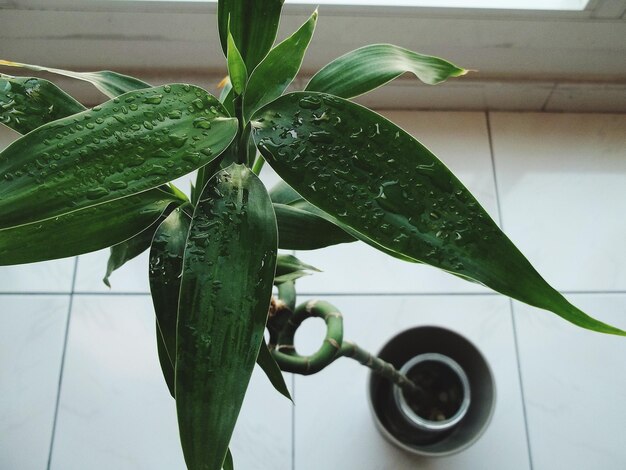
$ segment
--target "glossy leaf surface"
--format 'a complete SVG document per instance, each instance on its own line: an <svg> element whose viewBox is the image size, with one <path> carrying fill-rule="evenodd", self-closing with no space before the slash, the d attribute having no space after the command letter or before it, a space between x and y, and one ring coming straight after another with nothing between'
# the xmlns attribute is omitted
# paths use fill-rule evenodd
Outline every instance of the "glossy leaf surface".
<svg viewBox="0 0 626 470"><path fill-rule="evenodd" d="M0 153L0 227L4 228L40 220L145 191L190 172L208 163L227 147L236 134L237 124L236 119L227 117L226 112L217 100L202 89L188 85L168 85L129 93L92 109L44 125L17 140Z"/></svg>
<svg viewBox="0 0 626 470"><path fill-rule="evenodd" d="M292 35L273 48L258 66L251 74L244 99L244 117L247 121L256 110L280 96L286 89L296 76L302 63L303 58L314 32L318 15L316 10L307 21Z"/></svg>
<svg viewBox="0 0 626 470"><path fill-rule="evenodd" d="M14 227L0 229L0 265L11 265L36 262L72 256L110 247L134 236L156 221L171 202L181 204L174 196L159 189L154 189L139 194L71 211L61 215ZM37 200L33 204L33 209L37 208Z"/></svg>
<svg viewBox="0 0 626 470"><path fill-rule="evenodd" d="M185 252L178 313L176 356L176 398L180 434L185 459L190 470L216 470L220 468L226 455L228 445L262 341L271 295L276 260L277 242L276 222L270 199L259 178L243 165L232 165L211 178L204 189L194 212Z"/></svg>
<svg viewBox="0 0 626 470"><path fill-rule="evenodd" d="M4 60L0 60L0 66L6 66L22 68L34 71L42 71L64 76L88 82L94 85L97 89L110 98L113 98L129 91L137 90L150 87L150 85L138 79L125 75L110 71L82 72L77 72L34 65L20 63Z"/></svg>
<svg viewBox="0 0 626 470"><path fill-rule="evenodd" d="M351 242L356 240L342 229L331 222L320 217L310 212L291 206L280 204L274 204L274 208L278 224L279 236L279 247L282 249L305 250L312 250L334 245L341 243Z"/></svg>
<svg viewBox="0 0 626 470"><path fill-rule="evenodd" d="M20 133L25 134L48 122L69 116L85 110L84 106L50 82L41 78L25 77L13 77L0 74L0 123Z"/></svg>
<svg viewBox="0 0 626 470"><path fill-rule="evenodd" d="M290 400L292 400L281 370L272 356L264 340L263 342L262 340L257 360L257 363L262 369L273 386L277 391Z"/></svg>
<svg viewBox="0 0 626 470"><path fill-rule="evenodd" d="M467 70L460 68L445 60L435 57L419 54L391 44L374 44L357 49L342 56L325 66L313 76L307 86L305 90L323 92L346 98L355 97L377 88L393 80L406 72L412 73L425 84L436 84L452 77L456 77L466 74Z"/></svg>
<svg viewBox="0 0 626 470"><path fill-rule="evenodd" d="M218 23L220 39L224 55L227 56L227 39L230 21L230 31L249 71L252 71L265 56L272 46L276 37L282 7L284 0L249 1L245 0L219 0L218 5Z"/></svg>
<svg viewBox="0 0 626 470"><path fill-rule="evenodd" d="M145 251L150 248L153 237L158 227L169 214L165 211L160 218L144 230L133 237L120 243L110 247L110 251L103 283L111 288L110 277L114 271L122 267L127 262L135 258Z"/></svg>
<svg viewBox="0 0 626 470"><path fill-rule="evenodd" d="M171 212L168 216L158 227L151 238L149 269L149 281L151 295L156 316L157 328L157 340L160 364L165 380L172 396L174 396L174 369L176 361L176 332L178 305L182 271L184 251L191 218L183 209L179 208Z"/></svg>
<svg viewBox="0 0 626 470"><path fill-rule="evenodd" d="M603 332L624 335L622 331L593 319L572 305L542 278L460 182L431 152L403 130L381 116L363 107L343 99L321 93L299 92L283 96L257 113L253 122L255 140L262 154L285 181L310 202L335 218L337 224L350 229L351 233L371 244L478 282L506 295L535 306L549 310L582 327Z"/></svg>

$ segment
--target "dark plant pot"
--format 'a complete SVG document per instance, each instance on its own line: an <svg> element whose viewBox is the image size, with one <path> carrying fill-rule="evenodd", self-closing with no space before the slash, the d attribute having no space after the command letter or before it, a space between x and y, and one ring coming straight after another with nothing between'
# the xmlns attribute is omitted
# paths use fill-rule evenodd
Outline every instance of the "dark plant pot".
<svg viewBox="0 0 626 470"><path fill-rule="evenodd" d="M428 456L442 456L459 452L473 444L488 426L495 404L495 384L489 366L477 348L465 338L447 329L429 326L414 328L403 332L391 339L377 355L409 376L420 388L419 393L408 393L376 374L370 374L369 396L375 422L382 435L395 445L414 454Z"/></svg>

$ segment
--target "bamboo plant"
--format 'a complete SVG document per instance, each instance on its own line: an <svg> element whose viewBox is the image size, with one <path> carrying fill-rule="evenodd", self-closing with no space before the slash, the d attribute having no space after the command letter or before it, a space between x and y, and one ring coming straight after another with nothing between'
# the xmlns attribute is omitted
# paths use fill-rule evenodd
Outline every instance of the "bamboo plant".
<svg viewBox="0 0 626 470"><path fill-rule="evenodd" d="M338 312L326 302L295 307L294 280L312 268L290 255L277 255L278 249L306 250L359 240L394 257L413 263L425 263L550 312L586 329L624 336L625 332L589 317L559 294L537 272L458 179L420 142L380 115L352 101L408 72L431 86L468 71L440 58L423 55L389 44L368 45L340 57L316 72L303 91L285 93L298 72L318 21L317 10L294 34L274 45L283 0L219 0L218 28L229 80L219 99L197 86L178 83L154 87L138 79L112 72L75 72L4 61L2 66L61 74L91 83L110 99L89 109L44 78L0 75L0 122L23 135L0 153L0 265L13 265L67 257L111 247L105 282L113 271L143 251L150 249L149 279L156 317L158 353L165 380L176 403L183 454L189 470L233 468L228 446L255 361L261 365L278 391L288 395L279 369L311 374L341 356L351 356L371 366L375 361L352 343L343 342ZM293 331L309 315L325 318L330 332L320 357L302 358L293 349ZM269 192L256 175L267 161L283 181ZM197 176L189 196L168 182L196 170ZM270 333L269 345L263 340L266 327ZM278 299L272 296L273 285L278 286Z"/></svg>

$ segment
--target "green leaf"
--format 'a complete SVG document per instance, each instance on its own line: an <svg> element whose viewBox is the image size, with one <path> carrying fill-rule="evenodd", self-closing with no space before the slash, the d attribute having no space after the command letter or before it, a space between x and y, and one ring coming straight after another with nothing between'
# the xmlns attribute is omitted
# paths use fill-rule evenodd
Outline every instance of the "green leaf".
<svg viewBox="0 0 626 470"><path fill-rule="evenodd" d="M238 95L242 94L246 86L248 75L247 69L238 49L234 42L232 36L229 31L228 38L228 45L227 62L229 75L232 88Z"/></svg>
<svg viewBox="0 0 626 470"><path fill-rule="evenodd" d="M63 258L106 248L124 241L144 230L158 219L171 203L181 203L174 196L159 189L154 189L139 194L102 203L80 209L72 210L61 215L14 227L0 229L0 265L14 265Z"/></svg>
<svg viewBox="0 0 626 470"><path fill-rule="evenodd" d="M232 433L262 341L271 295L276 260L277 242L276 222L270 199L259 178L243 165L232 165L211 178L203 191L195 210L186 246L178 312L176 355L176 399L180 434L184 456L190 470L218 470L223 463Z"/></svg>
<svg viewBox="0 0 626 470"><path fill-rule="evenodd" d="M274 284L278 285L284 282L290 281L294 281L300 278L308 275L312 272L320 272L320 270L303 262L294 256L291 255L279 254L277 260L276 272L274 280ZM279 237L280 235L280 228L279 230Z"/></svg>
<svg viewBox="0 0 626 470"><path fill-rule="evenodd" d="M288 184L281 180L270 189L269 193L271 198L274 203L289 205L300 202L305 201L303 197L294 190Z"/></svg>
<svg viewBox="0 0 626 470"><path fill-rule="evenodd" d="M111 287L109 279L113 272L121 267L127 262L138 256L150 247L155 232L168 215L165 211L161 217L147 228L131 238L115 245L110 247L110 252L105 275L102 282L109 287Z"/></svg>
<svg viewBox="0 0 626 470"><path fill-rule="evenodd" d="M265 56L272 46L276 37L282 7L284 0L249 1L245 0L219 0L218 5L218 21L220 40L224 54L227 57L229 25L235 43L240 51L248 70L252 71Z"/></svg>
<svg viewBox="0 0 626 470"><path fill-rule="evenodd" d="M310 265L303 262L293 255L281 254L277 256L276 275L279 276L293 272L298 271L310 271L321 272L320 270Z"/></svg>
<svg viewBox="0 0 626 470"><path fill-rule="evenodd" d="M189 215L181 208L177 208L169 214L165 220L158 226L151 241L149 268L149 277L150 289L157 322L157 343L162 372L172 396L174 396L174 369L176 361L176 331L178 307L184 252L191 219Z"/></svg>
<svg viewBox="0 0 626 470"><path fill-rule="evenodd" d="M0 229L45 219L99 204L150 189L190 172L210 162L226 148L237 133L237 119L227 117L226 112L217 100L202 89L188 85L176 84L128 93L94 108L44 125L17 140L0 153L0 211L2 215Z"/></svg>
<svg viewBox="0 0 626 470"><path fill-rule="evenodd" d="M595 320L572 305L545 281L497 226L476 200L451 172L426 148L404 131L378 114L344 99L319 93L299 92L285 95L258 112L253 123L255 140L261 152L281 177L306 199L334 218L335 222L368 243L481 283L499 292L534 306L549 310L580 326L597 331L621 335L626 335L623 331ZM299 120L293 121L294 114L298 112Z"/></svg>
<svg viewBox="0 0 626 470"><path fill-rule="evenodd" d="M314 206L307 201L284 181L280 181L270 191L270 196L274 204L279 230L279 247L283 249L312 250L338 244L356 241L356 238L350 235L343 229L333 223L333 219L318 208Z"/></svg>
<svg viewBox="0 0 626 470"><path fill-rule="evenodd" d="M234 470L234 464L232 454L229 448L223 463L222 468L224 470Z"/></svg>
<svg viewBox="0 0 626 470"><path fill-rule="evenodd" d="M113 98L130 91L142 89L151 87L150 85L138 79L111 71L81 72L77 72L14 62L5 60L0 60L0 66L6 66L23 68L34 71L42 71L64 76L88 82L94 85L97 89L110 98Z"/></svg>
<svg viewBox="0 0 626 470"><path fill-rule="evenodd" d="M305 90L323 92L346 98L355 97L375 89L393 80L408 71L413 74L424 83L434 85L452 77L464 76L468 71L440 58L419 54L403 48L389 44L374 44L357 49L342 56L325 66L313 76L307 86Z"/></svg>
<svg viewBox="0 0 626 470"><path fill-rule="evenodd" d="M355 239L341 228L329 221L313 213L296 207L275 203L274 208L278 224L279 236L279 247L282 249L305 250L313 250L333 245L355 241Z"/></svg>
<svg viewBox="0 0 626 470"><path fill-rule="evenodd" d="M290 394L281 371L271 354L264 340L263 342L262 340L257 360L257 363L262 369L271 383L277 391L290 400L293 401Z"/></svg>
<svg viewBox="0 0 626 470"><path fill-rule="evenodd" d="M303 58L314 32L318 16L317 9L310 17L295 33L273 48L265 58L251 74L249 80L244 98L244 117L247 122L255 111L264 105L272 101L283 93L296 76L301 66Z"/></svg>
<svg viewBox="0 0 626 470"><path fill-rule="evenodd" d="M29 77L16 77L0 74L0 123L24 135L48 122L75 114L85 110L84 106L50 82L44 79Z"/></svg>

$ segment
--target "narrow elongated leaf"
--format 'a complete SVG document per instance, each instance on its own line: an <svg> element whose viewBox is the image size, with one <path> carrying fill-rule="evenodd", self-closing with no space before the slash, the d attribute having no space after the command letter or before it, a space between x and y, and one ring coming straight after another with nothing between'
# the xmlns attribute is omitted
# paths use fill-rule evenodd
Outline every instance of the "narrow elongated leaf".
<svg viewBox="0 0 626 470"><path fill-rule="evenodd" d="M48 122L69 116L85 110L84 106L50 82L41 78L25 77L14 77L0 74L0 123L20 133L25 134Z"/></svg>
<svg viewBox="0 0 626 470"><path fill-rule="evenodd" d="M110 71L82 72L77 72L34 65L20 63L4 60L0 60L0 66L6 66L22 68L34 71L42 71L64 76L88 82L94 85L97 89L110 98L118 96L130 91L146 88L150 88L150 85L138 79L125 75Z"/></svg>
<svg viewBox="0 0 626 470"><path fill-rule="evenodd" d="M256 110L280 96L286 89L296 76L301 66L303 58L314 32L318 16L317 9L306 22L292 35L273 48L258 66L251 74L244 98L244 117L247 121Z"/></svg>
<svg viewBox="0 0 626 470"><path fill-rule="evenodd" d="M237 0L219 0L218 5L218 25L221 45L225 56L227 56L229 23L231 33L249 71L252 71L265 56L272 46L276 37L282 6L285 0L269 0L259 1Z"/></svg>
<svg viewBox="0 0 626 470"><path fill-rule="evenodd" d="M170 203L180 204L179 200L172 195L159 189L154 189L139 194L71 211L61 215L14 227L0 229L0 265L14 265L68 257L101 249L117 244L136 235L157 220Z"/></svg>
<svg viewBox="0 0 626 470"><path fill-rule="evenodd" d="M228 48L227 61L230 80L232 87L237 94L242 94L247 82L248 74L245 64L230 32L228 35Z"/></svg>
<svg viewBox="0 0 626 470"><path fill-rule="evenodd" d="M278 224L279 236L279 247L282 249L305 250L312 250L343 243L355 241L355 238L348 234L341 228L329 221L317 215L305 210L292 206L281 204L274 204L274 208Z"/></svg>
<svg viewBox="0 0 626 470"><path fill-rule="evenodd" d="M253 122L255 140L262 154L285 181L310 202L334 218L335 222L369 243L481 283L499 292L534 306L549 310L582 327L608 333L626 335L623 331L595 320L572 305L543 279L513 244L501 231L472 195L445 166L426 148L404 131L378 114L344 99L320 93L300 92L283 96L257 113Z"/></svg>
<svg viewBox="0 0 626 470"><path fill-rule="evenodd" d="M226 111L216 99L202 89L188 85L177 84L130 92L92 109L44 125L17 140L0 153L0 229L48 218L150 189L190 172L210 162L230 144L237 131L236 119L227 117Z"/></svg>
<svg viewBox="0 0 626 470"><path fill-rule="evenodd" d="M270 196L274 204L279 230L279 247L283 249L310 250L317 249L338 244L357 240L332 222L332 217L328 217L318 208L312 205L282 180L270 190Z"/></svg>
<svg viewBox="0 0 626 470"><path fill-rule="evenodd" d="M232 454L230 450L231 449L228 449L222 468L224 470L234 470L234 464Z"/></svg>
<svg viewBox="0 0 626 470"><path fill-rule="evenodd" d="M374 44L357 49L340 57L324 67L313 76L307 86L305 90L323 92L346 98L355 97L375 89L393 80L406 72L410 72L423 82L431 85L439 83L449 78L465 75L468 71L440 58L424 55L390 44Z"/></svg>
<svg viewBox="0 0 626 470"><path fill-rule="evenodd" d="M311 271L320 272L320 270L302 261L293 255L281 254L277 256L276 275L279 276L287 274L292 272L299 271Z"/></svg>
<svg viewBox="0 0 626 470"><path fill-rule="evenodd" d="M280 181L272 187L269 192L272 202L280 204L289 205L303 201L305 201L303 197L294 190L288 184L283 181Z"/></svg>
<svg viewBox="0 0 626 470"><path fill-rule="evenodd" d="M290 281L294 281L300 278L311 274L311 272L320 272L320 270L303 262L294 256L282 254L278 256L277 261L276 274L274 280L274 284L277 285Z"/></svg>
<svg viewBox="0 0 626 470"><path fill-rule="evenodd" d="M156 316L157 330L157 343L162 372L172 396L174 396L174 369L176 361L176 332L178 305L183 262L183 256L191 219L181 207L170 213L166 219L160 224L154 233L151 244L149 268L149 279L151 295Z"/></svg>
<svg viewBox="0 0 626 470"><path fill-rule="evenodd" d="M230 439L261 344L269 307L276 260L277 240L276 222L270 199L259 178L243 165L232 165L211 178L203 191L195 210L186 246L178 312L176 355L176 399L180 434L185 459L190 470L219 470L224 460Z"/></svg>
<svg viewBox="0 0 626 470"><path fill-rule="evenodd" d="M290 400L292 399L281 371L271 354L265 342L262 340L257 360L257 363L262 369L271 383L277 391Z"/></svg>

